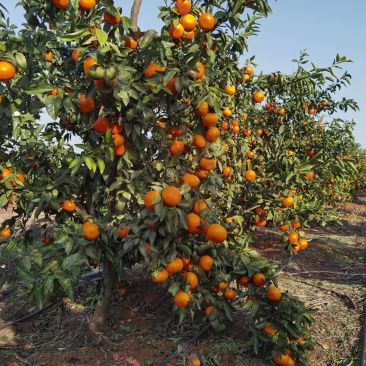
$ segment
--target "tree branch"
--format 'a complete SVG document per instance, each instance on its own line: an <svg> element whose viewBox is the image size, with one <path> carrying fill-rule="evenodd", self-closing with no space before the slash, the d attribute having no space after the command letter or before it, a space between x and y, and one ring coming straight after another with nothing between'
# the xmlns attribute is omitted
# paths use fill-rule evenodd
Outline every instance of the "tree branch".
<svg viewBox="0 0 366 366"><path fill-rule="evenodd" d="M140 9L142 2L142 0L134 0L134 2L131 9L131 17L130 15L131 20L134 24L137 31L137 25L138 17Z"/></svg>

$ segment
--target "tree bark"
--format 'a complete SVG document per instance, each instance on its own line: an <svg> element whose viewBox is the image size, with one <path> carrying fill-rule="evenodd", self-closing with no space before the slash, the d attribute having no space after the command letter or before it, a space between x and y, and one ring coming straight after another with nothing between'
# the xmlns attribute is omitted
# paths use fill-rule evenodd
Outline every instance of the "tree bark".
<svg viewBox="0 0 366 366"><path fill-rule="evenodd" d="M109 260L105 259L103 263L103 282L102 287L95 310L93 320L91 325L91 329L96 332L101 332L107 328L107 320L112 301L113 295L115 290L115 286L117 279L117 272L113 269L113 265Z"/></svg>
<svg viewBox="0 0 366 366"><path fill-rule="evenodd" d="M135 30L137 30L137 25L138 17L140 9L142 2L142 0L134 0L134 2L131 9L131 20L134 24L136 28Z"/></svg>

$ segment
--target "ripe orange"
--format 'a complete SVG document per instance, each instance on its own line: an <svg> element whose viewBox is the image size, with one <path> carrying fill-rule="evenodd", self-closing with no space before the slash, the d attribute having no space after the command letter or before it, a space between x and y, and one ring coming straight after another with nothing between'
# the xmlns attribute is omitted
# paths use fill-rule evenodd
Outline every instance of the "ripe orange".
<svg viewBox="0 0 366 366"><path fill-rule="evenodd" d="M116 122L115 122L111 124L110 127L112 134L121 134L123 132L124 126L123 124L120 124Z"/></svg>
<svg viewBox="0 0 366 366"><path fill-rule="evenodd" d="M4 227L6 228L1 229L0 234L0 236L4 238L8 238L11 234L11 231L9 227Z"/></svg>
<svg viewBox="0 0 366 366"><path fill-rule="evenodd" d="M53 5L57 8L60 9L65 9L67 8L69 4L69 0L52 0Z"/></svg>
<svg viewBox="0 0 366 366"><path fill-rule="evenodd" d="M301 227L301 223L300 221L298 222L297 223L295 219L291 221L291 224L292 228L297 229L295 228L299 228Z"/></svg>
<svg viewBox="0 0 366 366"><path fill-rule="evenodd" d="M289 224L285 224L283 225L279 225L278 228L282 231L286 231L290 229L290 225Z"/></svg>
<svg viewBox="0 0 366 366"><path fill-rule="evenodd" d="M51 239L50 236L45 236L42 241L42 243L46 245L50 244Z"/></svg>
<svg viewBox="0 0 366 366"><path fill-rule="evenodd" d="M207 141L211 142L215 142L220 136L220 130L216 127L210 127L206 132L206 137Z"/></svg>
<svg viewBox="0 0 366 366"><path fill-rule="evenodd" d="M305 180L313 180L315 175L314 172L310 172L312 173L306 173L305 176Z"/></svg>
<svg viewBox="0 0 366 366"><path fill-rule="evenodd" d="M278 332L278 330L272 326L272 323L268 322L264 328L263 327L263 332L268 335L269 334L277 334Z"/></svg>
<svg viewBox="0 0 366 366"><path fill-rule="evenodd" d="M114 155L117 156L121 156L125 153L126 149L124 145L122 145L124 144L120 145L114 148Z"/></svg>
<svg viewBox="0 0 366 366"><path fill-rule="evenodd" d="M101 133L106 133L110 127L109 119L103 116L99 116L95 122L93 124L93 128L96 132Z"/></svg>
<svg viewBox="0 0 366 366"><path fill-rule="evenodd" d="M205 171L209 171L214 169L216 165L216 163L215 159L211 158L202 157L199 163L200 164L200 168Z"/></svg>
<svg viewBox="0 0 366 366"><path fill-rule="evenodd" d="M247 157L250 159L254 158L254 152L250 151L247 153Z"/></svg>
<svg viewBox="0 0 366 366"><path fill-rule="evenodd" d="M199 18L199 27L204 31L210 31L214 28L215 24L215 19L212 14L208 13L203 13Z"/></svg>
<svg viewBox="0 0 366 366"><path fill-rule="evenodd" d="M125 42L124 46L128 48L135 49L137 48L138 44L139 43L135 40L127 36L125 38Z"/></svg>
<svg viewBox="0 0 366 366"><path fill-rule="evenodd" d="M172 155L179 154L183 154L185 147L184 143L180 141L177 140L172 143L172 144L169 148L170 154Z"/></svg>
<svg viewBox="0 0 366 366"><path fill-rule="evenodd" d="M196 69L191 69L187 70L187 72L192 73L194 73L196 77L196 81L200 80L203 77L205 69L203 64L199 61L195 63Z"/></svg>
<svg viewBox="0 0 366 366"><path fill-rule="evenodd" d="M169 33L172 38L176 40L179 39L181 39L183 37L185 29L184 29L183 25L179 23L179 24L175 27L173 23L169 25L168 31Z"/></svg>
<svg viewBox="0 0 366 366"><path fill-rule="evenodd" d="M234 134L238 134L240 131L240 127L236 125L234 125L231 130L232 130L232 131Z"/></svg>
<svg viewBox="0 0 366 366"><path fill-rule="evenodd" d="M193 212L199 215L202 210L208 210L209 212L209 208L205 201L203 199L199 199L194 203L193 208Z"/></svg>
<svg viewBox="0 0 366 366"><path fill-rule="evenodd" d="M118 82L118 78L116 77L114 80L112 87L106 86L104 79L102 79L94 80L94 84L99 90L106 91L110 91L116 87Z"/></svg>
<svg viewBox="0 0 366 366"><path fill-rule="evenodd" d="M96 4L96 0L79 0L79 6L84 10L88 11L92 9Z"/></svg>
<svg viewBox="0 0 366 366"><path fill-rule="evenodd" d="M121 296L123 296L127 294L127 290L124 288L119 288L118 290L118 294Z"/></svg>
<svg viewBox="0 0 366 366"><path fill-rule="evenodd" d="M222 112L225 117L230 117L232 114L231 110L227 108L222 111Z"/></svg>
<svg viewBox="0 0 366 366"><path fill-rule="evenodd" d="M241 276L239 280L239 283L241 286L248 287L248 283L250 282L250 278L247 276Z"/></svg>
<svg viewBox="0 0 366 366"><path fill-rule="evenodd" d="M304 336L303 334L300 338L296 339L291 339L292 342L296 343L300 343L304 341Z"/></svg>
<svg viewBox="0 0 366 366"><path fill-rule="evenodd" d="M251 75L253 72L252 67L248 65L246 65L245 68L245 73L249 75Z"/></svg>
<svg viewBox="0 0 366 366"><path fill-rule="evenodd" d="M197 358L195 357L191 359L189 363L189 366L201 366L201 361Z"/></svg>
<svg viewBox="0 0 366 366"><path fill-rule="evenodd" d="M260 216L256 216L254 222L256 226L261 227L267 226L266 225L267 221L262 217Z"/></svg>
<svg viewBox="0 0 366 366"><path fill-rule="evenodd" d="M89 75L89 71L92 66L97 65L98 65L96 61L91 57L90 56L86 58L83 65L84 72L87 77L91 79L91 77Z"/></svg>
<svg viewBox="0 0 366 366"><path fill-rule="evenodd" d="M254 170L248 170L245 172L245 176L246 180L250 181L254 181L256 178L256 174Z"/></svg>
<svg viewBox="0 0 366 366"><path fill-rule="evenodd" d="M182 180L183 184L188 184L191 188L195 188L195 187L199 186L200 182L200 180L196 175L187 173L188 174L186 174L182 176Z"/></svg>
<svg viewBox="0 0 366 366"><path fill-rule="evenodd" d="M161 72L165 71L165 67L161 67L159 66L155 63L152 63L145 69L144 74L146 78L147 78L151 76L156 74L157 72Z"/></svg>
<svg viewBox="0 0 366 366"><path fill-rule="evenodd" d="M255 103L259 103L263 102L263 101L265 97L265 96L262 92L258 91L259 92L255 92L253 96L253 100Z"/></svg>
<svg viewBox="0 0 366 366"><path fill-rule="evenodd" d="M87 113L91 112L94 108L95 106L95 102L93 98L94 97L86 97L86 95L84 94L83 94L76 99L79 101L79 109L81 113Z"/></svg>
<svg viewBox="0 0 366 366"><path fill-rule="evenodd" d="M124 137L120 134L113 134L112 137L114 141L113 142L115 147L117 148L121 146L125 143L125 141Z"/></svg>
<svg viewBox="0 0 366 366"><path fill-rule="evenodd" d="M0 82L5 82L10 80L13 79L16 73L16 70L13 64L7 61L3 60L1 61L0 62Z"/></svg>
<svg viewBox="0 0 366 366"><path fill-rule="evenodd" d="M307 248L308 246L308 241L305 239L299 239L298 243L300 250L303 250Z"/></svg>
<svg viewBox="0 0 366 366"><path fill-rule="evenodd" d="M111 14L106 11L104 13L104 21L109 24L111 25L115 25L119 23L121 20L121 18L119 14L116 16Z"/></svg>
<svg viewBox="0 0 366 366"><path fill-rule="evenodd" d="M153 275L152 277L152 281L155 283L160 283L164 282L168 279L169 275L169 274L166 269L162 269L160 272L159 270L156 276Z"/></svg>
<svg viewBox="0 0 366 366"><path fill-rule="evenodd" d="M225 177L226 177L230 176L231 170L231 168L230 167L226 167L224 168L223 168L222 172Z"/></svg>
<svg viewBox="0 0 366 366"><path fill-rule="evenodd" d="M66 199L63 203L62 206L65 211L70 212L74 212L76 208L76 203L71 200Z"/></svg>
<svg viewBox="0 0 366 366"><path fill-rule="evenodd" d="M297 232L293 231L289 233L288 240L291 244L297 244L299 239L299 234Z"/></svg>
<svg viewBox="0 0 366 366"><path fill-rule="evenodd" d="M267 298L271 301L279 301L281 297L281 291L276 287L269 287L267 291Z"/></svg>
<svg viewBox="0 0 366 366"><path fill-rule="evenodd" d="M99 229L97 225L91 222L88 221L84 223L82 228L84 237L88 240L93 240L97 239L100 235Z"/></svg>
<svg viewBox="0 0 366 366"><path fill-rule="evenodd" d="M292 206L294 203L294 198L291 196L287 196L289 197L284 197L282 201L283 206L286 207Z"/></svg>
<svg viewBox="0 0 366 366"><path fill-rule="evenodd" d="M257 286L264 286L266 278L264 274L259 272L260 273L256 273L252 278L252 282Z"/></svg>
<svg viewBox="0 0 366 366"><path fill-rule="evenodd" d="M183 131L177 126L173 126L175 127L170 128L168 132L174 137L178 137L182 135L183 133Z"/></svg>
<svg viewBox="0 0 366 366"><path fill-rule="evenodd" d="M208 239L209 240L216 243L222 243L226 240L227 236L227 231L225 227L219 224L216 223L208 225L206 235Z"/></svg>
<svg viewBox="0 0 366 366"><path fill-rule="evenodd" d="M232 96L233 95L236 93L236 90L234 86L227 85L224 90L230 95Z"/></svg>
<svg viewBox="0 0 366 366"><path fill-rule="evenodd" d="M285 355L281 353L280 354L276 354L273 358L273 360L276 364L284 366L286 366L288 361L290 357L289 355Z"/></svg>
<svg viewBox="0 0 366 366"><path fill-rule="evenodd" d="M176 3L177 12L182 15L186 15L187 14L191 11L191 2L188 0L177 0Z"/></svg>
<svg viewBox="0 0 366 366"><path fill-rule="evenodd" d="M180 307L184 308L187 307L190 301L190 297L187 293L180 291L175 295L174 299L174 303L179 307Z"/></svg>
<svg viewBox="0 0 366 366"><path fill-rule="evenodd" d="M217 309L213 306L208 306L205 311L205 315L208 317L212 311L217 311Z"/></svg>
<svg viewBox="0 0 366 366"><path fill-rule="evenodd" d="M185 14L187 15L183 15L180 21L180 22L186 31L191 31L195 28L197 24L197 20L195 16L192 14Z"/></svg>
<svg viewBox="0 0 366 366"><path fill-rule="evenodd" d="M277 112L279 115L283 116L284 115L286 111L285 108L279 108Z"/></svg>
<svg viewBox="0 0 366 366"><path fill-rule="evenodd" d="M196 112L196 114L200 116L202 116L206 115L209 111L209 104L205 101L204 101L197 107Z"/></svg>
<svg viewBox="0 0 366 366"><path fill-rule="evenodd" d="M183 268L183 261L179 258L177 258L171 262L165 267L166 271L170 274L174 274L180 272Z"/></svg>
<svg viewBox="0 0 366 366"><path fill-rule="evenodd" d="M180 202L182 198L182 196L178 188L177 188L173 186L169 186L163 190L161 195L164 203L168 206L171 207L177 206Z"/></svg>
<svg viewBox="0 0 366 366"><path fill-rule="evenodd" d="M230 289L227 290L223 293L225 294L223 294L226 299L230 301L234 300L236 296L236 292L234 290Z"/></svg>
<svg viewBox="0 0 366 366"><path fill-rule="evenodd" d="M44 60L47 62L52 63L52 60L54 60L54 56L52 52L50 51L48 51L42 55L44 55Z"/></svg>
<svg viewBox="0 0 366 366"><path fill-rule="evenodd" d="M205 114L202 118L202 122L205 127L215 127L218 122L219 118L217 114L208 112L210 113Z"/></svg>
<svg viewBox="0 0 366 366"><path fill-rule="evenodd" d="M205 271L210 271L213 265L214 261L214 260L211 256L207 255L205 255L200 258L198 263L201 268Z"/></svg>
<svg viewBox="0 0 366 366"><path fill-rule="evenodd" d="M191 272L187 272L183 275L186 281L190 286L191 291L192 290L196 288L198 284L198 278L195 273Z"/></svg>
<svg viewBox="0 0 366 366"><path fill-rule="evenodd" d="M206 139L201 135L195 135L193 138L193 144L196 148L201 149L203 149L206 145Z"/></svg>
<svg viewBox="0 0 366 366"><path fill-rule="evenodd" d="M127 236L129 232L129 228L126 226L125 226L121 229L122 228L118 228L118 233L119 231L118 238L121 239Z"/></svg>
<svg viewBox="0 0 366 366"><path fill-rule="evenodd" d="M159 193L155 191L152 190L152 191L147 192L144 197L144 203L145 207L149 209L149 210L153 210L154 209L154 205L152 203L153 199L157 196L159 196Z"/></svg>
<svg viewBox="0 0 366 366"><path fill-rule="evenodd" d="M190 213L187 215L188 225L188 232L191 233L196 233L200 231L200 228L198 228L201 224L201 219L199 215L195 213Z"/></svg>
<svg viewBox="0 0 366 366"><path fill-rule="evenodd" d="M229 123L225 121L225 122L222 123L221 126L222 129L227 130L229 129Z"/></svg>

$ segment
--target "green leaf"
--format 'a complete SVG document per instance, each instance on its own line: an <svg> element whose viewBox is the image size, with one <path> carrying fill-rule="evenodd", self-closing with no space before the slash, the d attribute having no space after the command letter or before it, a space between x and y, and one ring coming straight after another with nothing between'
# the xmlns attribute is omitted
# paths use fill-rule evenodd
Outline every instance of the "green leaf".
<svg viewBox="0 0 366 366"><path fill-rule="evenodd" d="M49 84L37 84L28 88L25 92L26 93L30 95L39 94L43 94L53 90L54 88L55 87Z"/></svg>
<svg viewBox="0 0 366 366"><path fill-rule="evenodd" d="M143 36L139 41L139 47L142 48L148 46L156 36L157 34L158 33L154 30L149 30L145 32Z"/></svg>
<svg viewBox="0 0 366 366"><path fill-rule="evenodd" d="M94 172L96 172L97 166L93 159L89 157L85 157L85 159L84 159L86 166L87 164L88 169Z"/></svg>
<svg viewBox="0 0 366 366"><path fill-rule="evenodd" d="M106 32L99 28L96 28L96 36L100 45L103 46L108 40L108 34Z"/></svg>
<svg viewBox="0 0 366 366"><path fill-rule="evenodd" d="M18 52L15 55L16 60L18 65L21 69L26 70L27 66L27 62L25 57L22 53Z"/></svg>
<svg viewBox="0 0 366 366"><path fill-rule="evenodd" d="M99 158L97 160L98 167L100 171L100 172L102 175L105 170L105 166L106 168L105 164L104 160L103 160Z"/></svg>
<svg viewBox="0 0 366 366"><path fill-rule="evenodd" d="M82 30L68 34L65 35L60 37L61 40L64 41L68 42L76 40L85 36L89 35L89 33L88 29L84 29Z"/></svg>
<svg viewBox="0 0 366 366"><path fill-rule="evenodd" d="M58 116L58 113L60 109L62 102L61 98L58 96L53 96L49 95L51 96L47 96L45 100L45 106L48 113L52 119L56 120Z"/></svg>
<svg viewBox="0 0 366 366"><path fill-rule="evenodd" d="M34 276L34 274L27 269L22 267L17 267L17 271L19 278L22 282L32 282L36 280L36 276Z"/></svg>

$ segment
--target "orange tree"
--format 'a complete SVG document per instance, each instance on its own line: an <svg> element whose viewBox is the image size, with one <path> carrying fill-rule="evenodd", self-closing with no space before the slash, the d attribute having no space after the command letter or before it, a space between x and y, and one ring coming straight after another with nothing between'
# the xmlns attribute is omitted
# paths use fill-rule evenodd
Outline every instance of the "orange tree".
<svg viewBox="0 0 366 366"><path fill-rule="evenodd" d="M326 123L325 118L339 109L358 108L353 100L334 100L335 91L349 82L349 74L337 77L334 70L349 59L338 56L329 68L305 70L306 54L301 53L297 71L292 76L278 73L255 75L253 58L240 68L240 57L248 48L248 37L258 31L258 19L271 11L266 1L169 1L159 9L164 24L160 34L153 30L141 32L111 0L29 0L20 2L24 8L27 24L17 32L5 22L0 23L0 118L2 124L0 206L13 209L15 217L4 222L1 235L9 238L9 248L22 245L28 253L19 269L20 281L31 282L40 276L45 280L29 286L29 297L42 306L44 299L67 296L73 299L83 264L103 263L103 284L94 315L93 328L100 330L105 327L113 294L125 269L143 261L152 274L152 281L167 285L180 320L203 309L214 329L221 330L232 317L231 301L245 297L242 307L253 309L252 335L248 342L256 352L263 346L274 363L307 365L303 351L313 347L310 331L312 311L287 291L278 289L277 277L280 267L267 261L251 248L258 227L277 226L283 233L284 247L290 255L309 246L302 229L315 219L321 225L337 220L334 211L326 208L338 199L346 199L360 176L352 158L356 149L352 134L353 124L337 119ZM36 224L26 224L32 216ZM40 118L45 110L48 116Z"/></svg>

